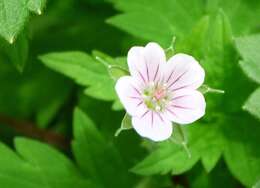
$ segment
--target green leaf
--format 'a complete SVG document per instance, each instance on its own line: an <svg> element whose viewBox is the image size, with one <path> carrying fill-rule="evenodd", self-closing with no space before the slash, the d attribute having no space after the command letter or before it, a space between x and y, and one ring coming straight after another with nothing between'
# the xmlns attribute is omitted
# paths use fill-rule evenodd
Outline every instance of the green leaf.
<svg viewBox="0 0 260 188"><path fill-rule="evenodd" d="M260 180L252 187L253 188L260 188Z"/></svg>
<svg viewBox="0 0 260 188"><path fill-rule="evenodd" d="M250 36L236 38L236 44L237 48L241 55L243 59L242 61L238 61L241 67L248 77L259 84L260 84L260 57L259 53L260 47L260 35L252 35ZM260 107L259 98L260 94L260 90L258 88L255 92L250 95L243 107L246 110L258 118L260 118L260 110L259 112Z"/></svg>
<svg viewBox="0 0 260 188"><path fill-rule="evenodd" d="M115 59L101 52L97 51L93 51L93 53L92 53L96 60L103 64L106 68L108 72L108 73L113 80L117 81L120 77L125 76L130 74L128 70L127 66L125 62L125 59Z"/></svg>
<svg viewBox="0 0 260 188"><path fill-rule="evenodd" d="M42 10L42 8L46 2L43 0L1 0L0 3L0 26L1 24L0 31L0 36L1 36L10 43L12 44L17 36L23 29L29 17L29 10L38 12Z"/></svg>
<svg viewBox="0 0 260 188"><path fill-rule="evenodd" d="M189 160L187 155L183 150L180 156L180 151L173 147L171 143L165 143L165 145L161 146L141 162L134 168L137 173L153 174L172 171L175 171L176 166L178 165L177 172L184 172L192 168L192 167L200 158L202 161L207 171L211 171L216 164L223 150L223 139L218 127L222 124L218 122L220 125L215 123L209 124L196 124L188 129L187 128L188 148L191 152L191 159ZM193 30L195 35L201 34L203 36L200 45L196 47L196 50L203 52L204 58L209 58L203 63L210 63L210 64L219 63L219 64L223 63L225 47L225 42L230 41L226 38L230 37L229 31L224 18L225 18L221 11L214 15L210 18L211 22L209 23L203 19L205 21L200 21ZM208 64L206 66L208 72L208 76L220 76L225 69L220 65L216 73L215 64L213 70L209 64ZM212 81L217 82L215 85L221 88L222 84L223 78L217 80L212 77ZM194 43L187 40L194 40L198 39L190 35L182 44ZM220 51L221 56L217 55L212 56L213 50L216 52L216 50ZM155 166L156 162L154 161L160 161L164 161L163 165L159 165ZM202 23L207 25L210 24L210 27L202 27ZM179 48L183 48L183 45L177 45L177 52ZM205 41L214 40L212 43L205 43ZM181 155L186 154L185 158ZM209 45L212 49L208 49ZM203 49L205 50L198 49L198 47ZM219 61L220 57L222 61ZM185 159L188 161L183 161Z"/></svg>
<svg viewBox="0 0 260 188"><path fill-rule="evenodd" d="M44 9L46 4L46 0L28 0L28 4L27 5L30 11L31 11L39 15L41 15L43 10Z"/></svg>
<svg viewBox="0 0 260 188"><path fill-rule="evenodd" d="M133 171L139 174L146 175L171 172L174 174L179 174L191 169L196 163L200 158L203 162L204 167L207 171L211 171L214 167L219 159L224 147L224 140L219 130L218 124L213 125L207 124L197 124L191 125L188 127L182 127L187 134L188 141L187 146L191 154L190 159L186 152L180 144L175 145L171 141L167 141L159 145L158 148L142 161L136 165L133 169Z"/></svg>
<svg viewBox="0 0 260 188"><path fill-rule="evenodd" d="M256 20L259 20L260 16L260 5L259 1L236 0L231 0L227 1L223 0L208 0L207 3L206 11L211 12L218 11L218 9L223 9L230 21L234 35L237 36L244 35L249 33L257 29L259 22ZM248 24L242 24L246 22Z"/></svg>
<svg viewBox="0 0 260 188"><path fill-rule="evenodd" d="M2 39L0 39L0 54L2 53L3 57L4 55L4 60L13 64L19 72L22 72L28 59L29 47L28 40L26 35L23 31L18 37L15 43L14 44L10 44L5 41Z"/></svg>
<svg viewBox="0 0 260 188"><path fill-rule="evenodd" d="M235 39L237 48L243 59L243 60L239 62L240 65L243 70L247 75L250 78L256 82L260 84L260 56L259 52L260 48L260 35L253 35L244 37L237 38Z"/></svg>
<svg viewBox="0 0 260 188"><path fill-rule="evenodd" d="M202 45L203 46L205 42L205 37L206 39L209 28L210 20L211 22L210 16L206 15L201 18L200 19L192 28L192 29L191 33L186 36L181 42L176 41L177 49L180 52L184 52L189 54L193 54L198 57L202 56L203 52L206 50L202 49Z"/></svg>
<svg viewBox="0 0 260 188"><path fill-rule="evenodd" d="M128 67L126 58L124 57L118 57L114 58L102 52L95 50L92 52L93 58L94 56L97 60L98 58L100 63L101 62L104 66L108 67L109 66L118 66L127 71L128 71Z"/></svg>
<svg viewBox="0 0 260 188"><path fill-rule="evenodd" d="M1 27L0 28L0 56L2 52L8 62L9 61L14 64L18 71L22 72L26 63L28 58L29 48L27 33L24 32L26 27L26 23L29 18L29 11L33 11L38 13L38 14L42 13L42 10L46 3L46 0L0 0L0 23ZM1 41L4 40L6 41Z"/></svg>
<svg viewBox="0 0 260 188"><path fill-rule="evenodd" d="M260 119L260 99L259 101L260 97L260 88L257 89L257 90L252 93L242 108L246 110L259 119Z"/></svg>
<svg viewBox="0 0 260 188"><path fill-rule="evenodd" d="M141 0L143 1L135 0L130 1L124 0L120 1L115 1L116 8L124 12L123 14L117 15L107 20L108 23L113 25L136 36L144 39L149 40L155 41L160 43L166 48L173 36L181 37L182 36L189 31L189 30L193 25L201 16L203 12L202 6L204 2L200 0L195 2L191 0L185 1L180 1L178 0L174 1L170 0L156 1ZM193 7L187 11L187 7Z"/></svg>
<svg viewBox="0 0 260 188"><path fill-rule="evenodd" d="M112 108L112 109L117 111L120 110L124 108L120 101L118 100L117 100L113 103Z"/></svg>
<svg viewBox="0 0 260 188"><path fill-rule="evenodd" d="M187 171L191 169L194 164L199 160L199 157L197 153L192 150L191 151L191 157L188 156L186 152L181 145L174 144L170 141L167 142L159 146L158 149L153 152L147 157L142 161L132 168L132 171L138 174L142 175L163 174L170 172L173 174L180 174ZM190 144L188 147L191 148Z"/></svg>
<svg viewBox="0 0 260 188"><path fill-rule="evenodd" d="M39 185L43 188L68 188L74 186L82 188L93 187L97 187L88 180L83 178L83 177L76 168L73 163L62 154L57 151L49 146L33 140L22 138L17 138L15 141L15 145L18 155L1 143L0 146L1 155L0 162L1 166L0 171L0 181L1 187L6 188L22 188L20 187L29 188L35 188L39 187Z"/></svg>
<svg viewBox="0 0 260 188"><path fill-rule="evenodd" d="M96 128L93 122L80 110L76 109L74 113L74 140L72 146L74 155L79 166L86 176L92 177L95 181L100 183L104 187L110 188L119 187L131 187L131 182L130 184L131 177L123 163L122 159L118 152L113 143L107 141L99 132Z"/></svg>
<svg viewBox="0 0 260 188"><path fill-rule="evenodd" d="M207 113L203 121L187 128L187 134L189 139L188 146L193 159L184 161L184 156L180 156L179 153L172 144L168 143L161 145L147 157L133 168L135 173L147 175L170 172L178 168L177 172L185 172L193 167L193 166L200 158L205 169L210 172L213 169L224 152L226 157L226 162L232 173L235 177L241 181L244 185L251 186L259 175L258 167L260 166L257 158L258 154L257 150L253 152L244 152L241 148L246 148L249 144L251 149L258 148L253 144L257 141L248 137L247 144L244 140L239 141L239 136L236 135L236 141L240 149L233 145L234 141L233 131L235 128L237 133L241 138L243 134L250 134L251 129L259 134L259 130L254 128L258 124L251 118L246 116L241 110L241 106L251 89L250 85L245 77L241 76L237 62L237 57L232 44L232 35L229 22L224 12L220 10L216 15L211 15L208 29L200 24L196 25L197 28L193 29L195 35L201 34L201 40L196 48L188 50L203 59L202 64L206 70L206 84L218 88L224 89L227 92L223 95L207 95L207 112L213 112L215 114ZM248 87L237 95L238 89L242 85L247 85ZM198 37L190 36L183 42L188 44L187 40L196 40ZM248 164L239 165L242 159L244 162L247 158L251 159ZM242 116L243 121L235 121L228 116L239 118ZM185 48L177 43L177 51ZM246 131L237 127L247 126ZM244 157L237 159L234 155L240 155ZM247 121L252 122L247 125L243 124ZM244 169L247 165L253 169ZM231 156L231 151L237 152ZM229 150L225 150L228 146ZM231 74L226 74L228 72Z"/></svg>
<svg viewBox="0 0 260 188"><path fill-rule="evenodd" d="M230 1L220 0L200 1L202 0L195 1L189 0L185 1L179 0L163 0L159 1L153 0L133 0L130 2L126 0L110 0L118 10L123 12L107 20L108 23L121 29L135 36L151 41L155 41L166 47L173 36L176 36L178 40L190 33L191 29L198 20L206 13L209 15L214 14L221 9L224 10L230 21L234 33L239 35L248 33L252 30L257 28L259 24L258 20L260 19L260 5L259 1L231 0Z"/></svg>
<svg viewBox="0 0 260 188"><path fill-rule="evenodd" d="M201 161L203 166L207 172L211 172L214 168L219 160L221 158L224 146L224 141L225 141L220 134L222 134L215 130L213 131L209 130L205 130L205 131L209 131L210 133L206 132L206 137L203 138L209 142L205 143L201 143L199 151L201 151ZM210 129L208 126L207 129ZM211 139L216 139L214 140Z"/></svg>
<svg viewBox="0 0 260 188"><path fill-rule="evenodd" d="M215 168L209 174L204 170L200 164L198 164L188 173L187 174L190 188L203 188L201 187L210 188L215 188L226 187L230 188L241 187L241 184L235 180L226 167L222 159Z"/></svg>
<svg viewBox="0 0 260 188"><path fill-rule="evenodd" d="M146 177L140 180L140 182L133 188L160 188L171 187L172 185L171 179L167 176L154 176L150 177Z"/></svg>
<svg viewBox="0 0 260 188"><path fill-rule="evenodd" d="M226 138L227 140L224 154L224 158L232 174L238 179L245 185L249 187L253 186L255 182L259 179L260 175L260 151L258 150L260 142L259 138L260 128L259 123L248 115L242 115L241 113L240 117L233 118L229 117L229 122L235 125L234 127L228 126L222 127L225 131Z"/></svg>
<svg viewBox="0 0 260 188"><path fill-rule="evenodd" d="M201 160L203 166L207 172L211 172L216 165L222 154L225 146L225 139L222 134L221 130L224 123L224 121L216 121L218 122L210 123L198 123L194 125L189 129L189 133L196 143L193 148L189 148L197 151L200 155ZM219 118L224 119L224 117L216 117Z"/></svg>
<svg viewBox="0 0 260 188"><path fill-rule="evenodd" d="M79 84L87 87L84 93L95 98L103 100L110 101L118 100L116 94L114 90L114 81L110 77L106 69L106 67L87 54L82 52L61 52L57 53L51 53L43 55L39 57L40 59L46 66L69 77Z"/></svg>
<svg viewBox="0 0 260 188"><path fill-rule="evenodd" d="M212 153L207 152L207 153L203 155L202 159L201 159L203 166L207 172L213 171L212 170L216 165L220 158L221 158L222 152L220 149L216 148L210 150L211 152Z"/></svg>
<svg viewBox="0 0 260 188"><path fill-rule="evenodd" d="M35 123L40 127L45 127L49 126L51 122L56 119L58 113L66 102L71 93L72 89L72 84L69 80L58 74L46 68L40 63L35 63L30 66L30 71L25 71L22 75L13 68L11 64L3 62L0 62L0 83L2 90L0 93L0 112L5 115L19 119L29 120L33 117Z"/></svg>
<svg viewBox="0 0 260 188"><path fill-rule="evenodd" d="M0 35L4 38L10 43L12 44L14 42L15 38L18 34L23 28L25 23L29 15L29 11L27 9L27 1L25 0L1 0L0 3L0 26L1 24L0 31Z"/></svg>
<svg viewBox="0 0 260 188"><path fill-rule="evenodd" d="M260 75L259 77L260 71L260 65L259 61L249 62L250 61L245 61L241 60L243 61L239 61L239 63L244 72L250 79L258 83L259 85L260 83Z"/></svg>
<svg viewBox="0 0 260 188"><path fill-rule="evenodd" d="M81 52L59 52L57 53L51 53L40 56L39 59L48 67L69 77L75 80L78 84L85 85L90 85L102 79L106 78L108 78L104 76L105 70L105 68L100 64L95 61L92 57L85 53Z"/></svg>

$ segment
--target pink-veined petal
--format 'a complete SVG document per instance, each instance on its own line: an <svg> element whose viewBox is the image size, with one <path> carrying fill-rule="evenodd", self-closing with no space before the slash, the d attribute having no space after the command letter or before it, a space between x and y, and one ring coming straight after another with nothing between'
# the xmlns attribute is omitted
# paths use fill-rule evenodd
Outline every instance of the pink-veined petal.
<svg viewBox="0 0 260 188"><path fill-rule="evenodd" d="M132 116L136 116L141 117L143 113L147 110L147 108L144 103L142 99L140 88L134 78L130 76L122 76L117 82L115 88L121 102L125 108L128 114Z"/></svg>
<svg viewBox="0 0 260 188"><path fill-rule="evenodd" d="M174 91L171 101L166 108L164 116L165 115L166 115L168 119L174 122L181 124L188 124L193 122L197 120L202 117L205 113L206 104L205 101L204 97L199 91L190 89L181 89L175 92Z"/></svg>
<svg viewBox="0 0 260 188"><path fill-rule="evenodd" d="M132 124L137 133L143 137L148 138L154 141L162 141L167 139L171 136L172 132L172 123L168 120L162 116L162 115L152 111L146 111L148 112L144 113L142 117L132 117Z"/></svg>
<svg viewBox="0 0 260 188"><path fill-rule="evenodd" d="M168 88L173 91L184 88L196 89L201 86L204 81L205 73L204 69L203 69L197 61L191 56L184 54L176 54L168 60L168 61L164 67L164 79L167 83Z"/></svg>
<svg viewBox="0 0 260 188"><path fill-rule="evenodd" d="M160 78L160 74L162 71L162 65L166 63L166 59L164 51L158 44L151 42L152 43L148 43L145 47L133 47L129 50L127 58L128 66L129 66L129 70L132 76L136 77L141 81L145 83L147 83L153 81L158 81Z"/></svg>

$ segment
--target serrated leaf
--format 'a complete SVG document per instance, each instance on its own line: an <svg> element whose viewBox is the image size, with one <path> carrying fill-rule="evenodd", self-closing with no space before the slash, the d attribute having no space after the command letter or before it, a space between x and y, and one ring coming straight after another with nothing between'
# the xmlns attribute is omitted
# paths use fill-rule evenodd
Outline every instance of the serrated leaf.
<svg viewBox="0 0 260 188"><path fill-rule="evenodd" d="M82 176L71 161L62 154L57 151L49 146L33 140L22 138L17 138L15 141L15 146L17 150L17 154L12 151L4 145L0 143L0 147L1 155L0 162L1 166L0 171L0 181L1 187L6 188L22 188L20 187L29 188L35 188L39 187L39 185L43 188L68 188L74 186L85 188L96 186Z"/></svg>
<svg viewBox="0 0 260 188"><path fill-rule="evenodd" d="M195 2L190 0L186 1L174 1L170 0L154 1L143 0L143 1L136 0L128 1L125 0L121 1L115 1L116 8L124 12L123 14L117 15L107 20L108 23L113 25L134 35L145 39L155 41L160 43L166 48L173 36L181 37L182 36L189 31L189 30L202 14L203 1L197 1ZM189 10L189 14L187 11L188 6L193 8Z"/></svg>
<svg viewBox="0 0 260 188"><path fill-rule="evenodd" d="M239 62L241 67L243 70L247 75L250 78L256 82L260 84L260 56L259 52L260 48L260 35L253 35L244 37L237 38L235 39L237 48L243 59L243 60Z"/></svg>
<svg viewBox="0 0 260 188"><path fill-rule="evenodd" d="M200 1L164 0L160 1L152 0L154 1L142 0L143 1L133 0L130 2L126 0L116 1L118 0L110 0L115 6L119 10L124 12L109 19L107 22L135 36L151 41L156 41L166 47L172 36L177 36L178 40L190 32L191 27L202 17L204 13L213 14L222 8L226 13L231 22L232 27L235 34L244 34L249 33L252 29L256 29L258 25L258 21L260 17L260 3L256 1L250 3L244 0L233 0L229 1L221 0ZM248 24L242 24L246 22Z"/></svg>
<svg viewBox="0 0 260 188"><path fill-rule="evenodd" d="M252 187L253 188L260 188L260 180Z"/></svg>
<svg viewBox="0 0 260 188"><path fill-rule="evenodd" d="M105 74L105 68L101 65L96 62L92 57L85 53L81 52L60 52L56 53L51 53L40 56L39 58L44 64L50 68L67 76L73 79L79 84L84 85L88 85L92 84L98 80L100 80L106 78L103 74L104 72Z"/></svg>
<svg viewBox="0 0 260 188"><path fill-rule="evenodd" d="M107 72L106 67L87 54L82 52L61 52L57 53L51 53L43 55L39 57L40 59L46 66L69 77L79 84L87 87L84 92L86 94L95 98L103 100L111 101L118 100L114 90L114 81L110 77Z"/></svg>
<svg viewBox="0 0 260 188"><path fill-rule="evenodd" d="M223 150L223 139L221 133L219 130L220 125L214 124L212 126L209 124L199 124L195 127L196 123L193 127L189 128L187 132L188 142L188 148L191 152L191 159L189 160L184 150L183 151L186 155L186 161L182 161L184 156L179 155L179 151L174 151L175 148L169 143L162 146L155 151L135 167L134 168L136 173L145 173L152 174L174 171L177 165L181 170L177 170L177 172L184 172L189 169L200 159L204 162L205 168L209 171L213 169L216 164ZM211 63L224 63L219 61L219 58L224 59L224 54L218 56L214 54L214 57L210 56L212 52L217 50L221 52L219 54L225 51L226 42L230 42L228 37L231 37L230 32L228 27L226 24L225 18L222 12L219 12L218 14L211 17L210 27L200 25L203 23L207 25L209 24L208 21L204 21L197 24L193 30L197 36L199 32L203 35L201 44L198 46L203 49L207 49L202 51L205 58L211 58L206 61ZM207 65L208 74L211 76L216 75L215 68L212 70L210 65ZM155 166L156 160L159 161L163 160L166 164ZM211 43L205 43L205 37L207 37L206 40L215 40ZM214 80L212 77L212 80L217 81L220 87L222 84L221 80ZM196 40L196 38L191 37L192 35L188 37L191 40ZM219 67L219 71L224 71L223 67ZM191 43L186 40L184 40L184 44ZM212 49L208 50L209 45ZM177 51L179 50L179 46L177 46ZM220 76L219 72L216 74Z"/></svg>
<svg viewBox="0 0 260 188"><path fill-rule="evenodd" d="M245 185L249 187L253 186L255 182L259 179L260 175L260 153L258 149L260 142L259 138L260 128L259 123L254 119L246 114L239 117L233 118L229 117L229 122L235 124L235 127L229 126L222 127L225 131L226 138L227 140L225 149L224 154L224 158L231 173Z"/></svg>
<svg viewBox="0 0 260 188"><path fill-rule="evenodd" d="M223 152L225 145L225 140L223 137L221 130L224 122L218 122L220 121L213 123L209 124L205 123L206 124L195 124L192 130L191 128L189 134L192 135L197 143L194 147L193 149L197 151L200 155L203 167L204 167L207 172L209 172L215 167ZM224 120L224 117L217 117L219 118L223 118Z"/></svg>
<svg viewBox="0 0 260 188"><path fill-rule="evenodd" d="M169 173L176 174L180 174L187 171L191 169L194 164L199 160L199 157L197 153L191 150L191 157L189 157L181 145L177 145L171 142L169 142L159 146L157 150L152 153L142 161L137 164L137 165L133 167L131 171L141 175L142 175L165 174L171 172Z"/></svg>
<svg viewBox="0 0 260 188"><path fill-rule="evenodd" d="M259 1L236 0L231 0L227 1L223 0L210 0L206 2L206 6L207 4L206 11L210 12L214 12L220 9L224 10L229 19L235 36L248 34L249 33L253 30L254 30L258 27L259 23L257 20L259 20L260 16L260 5ZM248 24L242 24L246 22Z"/></svg>
<svg viewBox="0 0 260 188"><path fill-rule="evenodd" d="M116 81L117 80L121 77L124 76L129 75L129 72L127 66L125 62L125 59L119 59L113 58L101 52L97 51L93 51L93 53L92 53L96 60L103 64L106 68L108 72L108 73L112 79Z"/></svg>
<svg viewBox="0 0 260 188"><path fill-rule="evenodd" d="M222 88L229 93L223 99L223 96L209 96L210 102L208 99L207 102L208 110L218 112L213 115L208 114L206 117L206 123L199 123L197 127L195 126L188 130L189 146L188 146L192 154L195 152L197 160L201 159L205 169L208 171L212 170L220 158L223 152L230 157L225 161L231 170L232 168L232 174L244 184L244 185L251 186L255 178L259 176L258 167L254 166L259 166L257 157L253 156L258 156L257 151L253 153L240 151L240 149L248 146L244 141L239 141L239 137L237 137L237 141L241 148L237 148L233 144L232 129L236 129L239 135L243 135L245 131L236 127L239 126L247 126L238 120L235 126L234 121L229 118L229 111L233 111L237 118L241 116L240 111L243 100L250 91L250 87L242 92L241 91L239 96L235 96L236 88L240 86L244 83L248 84L245 78L242 77L238 80L236 74L240 75L239 68L236 63L236 55L232 45L232 34L228 20L222 10L216 16L212 15L209 28L205 37L199 47L203 49L198 55L205 58L203 64L207 72L208 84L213 87ZM161 173L170 172L170 170L176 168L175 165L182 165L183 172L191 168L195 163L191 160L190 163L179 158L176 151L171 153L170 146L165 146L163 145L153 152L133 169L135 172L147 175ZM249 117L244 117L248 122L252 122L246 130L246 134L250 134L250 127L254 127L258 124ZM226 146L233 148L228 151L235 151L237 156L241 152L241 156L244 156L244 159L240 158L238 161L231 153L227 154ZM251 140L248 136L248 142L251 148L255 148L253 146L256 141L255 139ZM251 158L250 162L239 166L241 160L245 160L247 158ZM244 169L247 165L252 166L252 169ZM225 73L227 71L233 72L233 75ZM156 161L163 161L160 166ZM233 81L235 76L237 80L236 84ZM228 127L229 131L223 131ZM255 128L254 131L259 132ZM227 110L226 113L222 111ZM201 49L195 49L196 51Z"/></svg>
<svg viewBox="0 0 260 188"><path fill-rule="evenodd" d="M172 171L173 174L177 174L185 172L191 169L200 158L203 161L208 161L204 164L205 170L211 171L214 167L219 159L220 155L223 151L225 141L222 136L218 129L220 129L218 124L213 125L207 124L195 124L188 127L183 127L185 132L187 133L188 142L187 146L191 154L191 159L187 154L183 148L180 144L176 145L169 141L162 144L158 146L158 148L142 161L133 168L136 173L140 173L144 175L148 175L160 173L166 173Z"/></svg>
<svg viewBox="0 0 260 188"><path fill-rule="evenodd" d="M218 188L222 187L231 188L239 187L241 186L232 176L226 167L223 161L221 160L218 164L212 171L212 172L208 174L201 166L202 165L198 164L187 174L189 183L190 188Z"/></svg>
<svg viewBox="0 0 260 188"><path fill-rule="evenodd" d="M236 39L236 44L237 48L241 55L243 59L243 60L239 61L239 63L244 72L246 73L248 77L259 84L260 84L260 57L259 53L260 47L260 35L253 35L249 36L237 38ZM245 104L243 108L258 118L260 117L260 110L259 112L260 107L259 98L260 94L260 90L258 89L250 95Z"/></svg>
<svg viewBox="0 0 260 188"><path fill-rule="evenodd" d="M27 1L25 0L1 0L0 3L0 26L1 24L0 31L0 35L4 38L10 43L12 44L14 42L15 38L22 29L24 26L24 24L27 19L29 15L29 12L27 8Z"/></svg>
<svg viewBox="0 0 260 188"><path fill-rule="evenodd" d="M211 145L212 148L208 148L208 151L203 153L202 156L201 160L203 165L203 166L207 172L211 172L213 168L214 168L221 157L222 153L222 150L217 147L219 147L218 145L214 146Z"/></svg>
<svg viewBox="0 0 260 188"><path fill-rule="evenodd" d="M127 61L125 57L118 57L114 58L102 52L95 50L92 52L93 58L94 56L97 60L98 58L100 59L99 62L100 62L105 66L117 66L121 67L126 70L128 70L128 68Z"/></svg>
<svg viewBox="0 0 260 188"><path fill-rule="evenodd" d="M259 119L260 119L260 88L259 88L251 94L244 105L243 108L244 109L251 113L251 114L255 116Z"/></svg>
<svg viewBox="0 0 260 188"><path fill-rule="evenodd" d="M172 183L169 177L167 176L153 176L151 177L146 177L142 179L141 180L134 188L160 188L171 187L172 185Z"/></svg>
<svg viewBox="0 0 260 188"><path fill-rule="evenodd" d="M0 40L0 53L1 55L1 52L4 57L4 61L6 61L9 63L13 63L13 64L19 72L22 72L28 59L28 55L29 47L28 40L25 33L24 32L19 35L14 44L10 44L5 41L1 39Z"/></svg>
<svg viewBox="0 0 260 188"><path fill-rule="evenodd" d="M10 43L13 44L17 36L23 29L29 17L29 10L34 11L35 11L35 9L39 10L43 7L46 2L45 0L1 0L0 3L0 26L1 24L0 31L0 35Z"/></svg>
<svg viewBox="0 0 260 188"><path fill-rule="evenodd" d="M260 83L260 65L259 61L253 61L255 62L249 61L245 61L241 60L240 62L239 60L239 63L244 72L250 79L258 83L259 85Z"/></svg>
<svg viewBox="0 0 260 188"><path fill-rule="evenodd" d="M31 11L39 15L41 15L43 10L44 9L46 4L46 0L28 0L28 4L27 5L30 11Z"/></svg>
<svg viewBox="0 0 260 188"><path fill-rule="evenodd" d="M128 173L120 156L118 152L113 143L107 142L103 136L99 133L94 124L80 109L76 109L74 113L74 140L72 145L73 147L73 152L75 156L76 160L84 174L91 177L101 184L104 187L112 187L110 188L119 187L131 187L131 183L129 183L132 177ZM114 179L116 176L116 180Z"/></svg>

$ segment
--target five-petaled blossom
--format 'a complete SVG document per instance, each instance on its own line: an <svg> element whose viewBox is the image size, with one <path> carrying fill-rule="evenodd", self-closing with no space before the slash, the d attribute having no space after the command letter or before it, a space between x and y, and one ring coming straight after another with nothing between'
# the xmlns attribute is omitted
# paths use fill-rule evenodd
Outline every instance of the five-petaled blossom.
<svg viewBox="0 0 260 188"><path fill-rule="evenodd" d="M205 74L204 70L194 58L185 54L176 54L167 61L164 51L157 43L149 43L144 47L133 47L129 50L127 58L128 65L131 76L122 76L117 82L115 88L120 100L128 113L132 118L132 127L143 137L149 138L154 141L160 141L168 139L171 136L173 127L172 122L180 124L189 124L201 118L205 113L205 109L206 105L204 97L200 92L195 90L203 84Z"/></svg>

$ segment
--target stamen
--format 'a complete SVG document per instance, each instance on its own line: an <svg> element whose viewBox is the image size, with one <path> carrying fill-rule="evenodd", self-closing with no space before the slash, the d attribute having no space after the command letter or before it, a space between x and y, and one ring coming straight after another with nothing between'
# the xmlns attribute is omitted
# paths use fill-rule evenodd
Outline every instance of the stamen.
<svg viewBox="0 0 260 188"><path fill-rule="evenodd" d="M155 109L156 111L160 111L161 109L162 108L158 105L156 105Z"/></svg>
<svg viewBox="0 0 260 188"><path fill-rule="evenodd" d="M167 105L168 101L169 103L171 98L169 95L170 93L168 92L167 85L162 83L154 82L150 82L147 87L148 88L145 88L142 95L144 102L148 109L158 112L162 111Z"/></svg>

